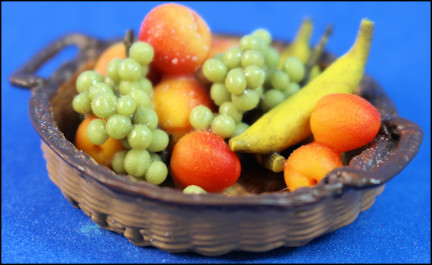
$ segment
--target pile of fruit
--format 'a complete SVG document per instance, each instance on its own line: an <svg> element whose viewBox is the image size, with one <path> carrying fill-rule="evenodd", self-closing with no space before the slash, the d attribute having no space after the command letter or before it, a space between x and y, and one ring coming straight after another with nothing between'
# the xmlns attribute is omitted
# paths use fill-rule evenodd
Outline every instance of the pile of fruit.
<svg viewBox="0 0 432 265"><path fill-rule="evenodd" d="M120 175L128 175L137 180L159 185L169 178L185 193L222 192L236 183L242 173L241 153L255 153L256 162L275 172L282 172L288 189L292 191L300 187L315 185L330 171L343 165L341 159L343 153L363 146L371 142L378 132L381 122L379 113L368 101L354 94L363 76L373 32L373 22L363 19L357 38L350 50L325 69L320 68L319 59L329 32L325 34L318 45L312 49L309 44L312 27L311 20L305 20L293 42L282 50L277 49L268 30L258 29L240 38L222 38L212 34L204 20L194 11L182 5L170 3L157 6L146 15L141 25L137 40L129 44L120 42L112 45L102 53L93 70L81 72L76 82L77 93L72 102L74 110L83 115L83 120L77 130L75 142L76 147L90 155L99 163L110 168ZM304 143L284 158L281 153L289 148ZM277 160L280 167L269 166Z"/></svg>

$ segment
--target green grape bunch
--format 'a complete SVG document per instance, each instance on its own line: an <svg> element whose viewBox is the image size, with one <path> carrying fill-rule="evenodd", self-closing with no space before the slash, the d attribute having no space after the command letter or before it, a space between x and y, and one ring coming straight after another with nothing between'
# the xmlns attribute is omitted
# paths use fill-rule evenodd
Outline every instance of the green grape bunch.
<svg viewBox="0 0 432 265"><path fill-rule="evenodd" d="M152 46L145 42L136 41L129 48L129 57L124 59L114 58L108 63L105 77L92 70L82 72L78 77L76 83L77 94L72 101L72 106L75 111L84 115L93 115L99 118L91 121L87 128L87 137L94 145L103 145L109 137L120 140L126 149L115 154L112 163L113 170L119 174L127 174L139 180L144 180L157 185L161 184L167 178L168 172L167 166L160 157L159 153L165 150L170 142L167 132L158 128L158 117L152 106L153 85L147 77L149 66L154 56L154 51Z"/></svg>
<svg viewBox="0 0 432 265"><path fill-rule="evenodd" d="M197 130L210 130L224 138L231 138L244 132L250 125L242 121L245 113L254 109L258 108L265 112L271 109L300 90L299 82L305 77L305 67L301 61L294 57L287 58L279 70L281 55L277 49L272 46L272 37L269 31L260 28L241 38L238 46L234 46L222 54L218 54L204 62L202 69L204 76L211 82L210 93L211 99L219 108L217 113L213 113L204 106L198 106L193 109L190 116L190 124Z"/></svg>

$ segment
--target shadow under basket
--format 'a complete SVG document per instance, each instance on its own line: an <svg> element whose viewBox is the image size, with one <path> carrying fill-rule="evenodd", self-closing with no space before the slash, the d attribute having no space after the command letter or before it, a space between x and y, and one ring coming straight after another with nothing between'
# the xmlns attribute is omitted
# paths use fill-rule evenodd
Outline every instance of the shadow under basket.
<svg viewBox="0 0 432 265"><path fill-rule="evenodd" d="M242 173L237 187L246 193L233 196L218 194L185 194L169 185L157 186L143 181L139 182L118 174L107 168L96 163L90 156L75 148L74 143L75 132L81 118L72 108L71 103L76 93L74 84L78 74L93 67L95 61L104 49L118 40L104 41L80 34L69 34L50 44L10 77L10 81L17 86L31 88L32 95L29 106L31 120L42 141L43 154L46 160L50 179L58 186L67 200L75 207L80 209L101 227L122 234L132 243L139 246L153 246L165 251L175 253L191 251L210 256L222 255L231 251L244 251L263 252L283 246L288 247L301 246L320 236L352 223L361 212L371 207L377 197L383 190L386 183L404 169L417 153L424 137L420 127L414 123L398 116L392 103L383 90L371 77L365 75L356 93L370 101L380 111L382 123L379 133L371 143L351 154L347 165L329 172L323 180L312 188L301 188L292 193L283 191L283 175L260 174L259 170ZM62 65L50 78L44 79L34 75L35 71L48 60L69 45L78 45L79 53L75 59ZM252 168L257 163L246 157L242 162L242 168ZM321 64L326 65L335 60L334 56L324 53Z"/></svg>

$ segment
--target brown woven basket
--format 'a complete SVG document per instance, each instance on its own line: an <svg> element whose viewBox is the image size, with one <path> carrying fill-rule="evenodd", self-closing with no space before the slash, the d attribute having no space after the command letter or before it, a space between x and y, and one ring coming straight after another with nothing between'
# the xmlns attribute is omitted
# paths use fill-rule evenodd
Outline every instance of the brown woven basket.
<svg viewBox="0 0 432 265"><path fill-rule="evenodd" d="M131 242L139 246L153 246L168 252L179 252L192 251L210 256L221 255L234 250L262 252L282 246L292 247L305 245L313 239L352 223L360 213L372 206L376 197L383 191L385 184L407 166L419 150L423 136L421 128L412 122L398 116L392 103L381 88L373 79L366 75L356 93L370 101L381 112L382 126L378 135L369 145L348 154L349 165L333 170L314 188L301 188L291 193L283 191L283 177L259 169L254 161L246 156L242 158L243 168L251 168L243 172L236 186L239 195L207 194L188 195L167 185L156 186L146 182L138 182L124 176L118 175L106 167L99 165L88 155L76 149L73 143L75 132L81 118L72 108L71 103L76 92L74 84L79 73L92 67L96 59L104 49L115 41L103 41L79 34L65 35L47 47L11 76L10 81L17 86L31 88L32 96L29 105L31 120L42 141L42 148L51 180L58 186L68 201L74 206L83 210L95 223L104 228L122 234ZM76 59L64 64L47 80L33 75L39 67L68 45L79 46L79 53ZM323 55L322 64L328 64L335 59L327 53Z"/></svg>

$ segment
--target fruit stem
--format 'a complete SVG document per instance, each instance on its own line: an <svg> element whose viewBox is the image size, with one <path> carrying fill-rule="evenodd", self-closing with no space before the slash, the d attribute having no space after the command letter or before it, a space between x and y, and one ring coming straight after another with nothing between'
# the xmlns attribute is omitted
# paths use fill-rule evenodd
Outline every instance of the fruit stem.
<svg viewBox="0 0 432 265"><path fill-rule="evenodd" d="M326 29L319 42L314 48L305 66L306 69L304 78L303 79L300 84L302 88L306 83L309 78L310 72L313 67L318 63L321 58L324 51L325 44L327 43L328 39L328 38L332 33L332 24L329 24Z"/></svg>
<svg viewBox="0 0 432 265"><path fill-rule="evenodd" d="M263 155L257 154L256 153L255 157L259 164L272 171L276 173L282 172L284 168L284 164L286 159L283 156L276 152L271 153Z"/></svg>
<svg viewBox="0 0 432 265"><path fill-rule="evenodd" d="M131 29L127 31L124 38L123 42L125 46L126 50L126 57L129 57L129 49L130 47L133 43L133 35L134 37L133 29Z"/></svg>

